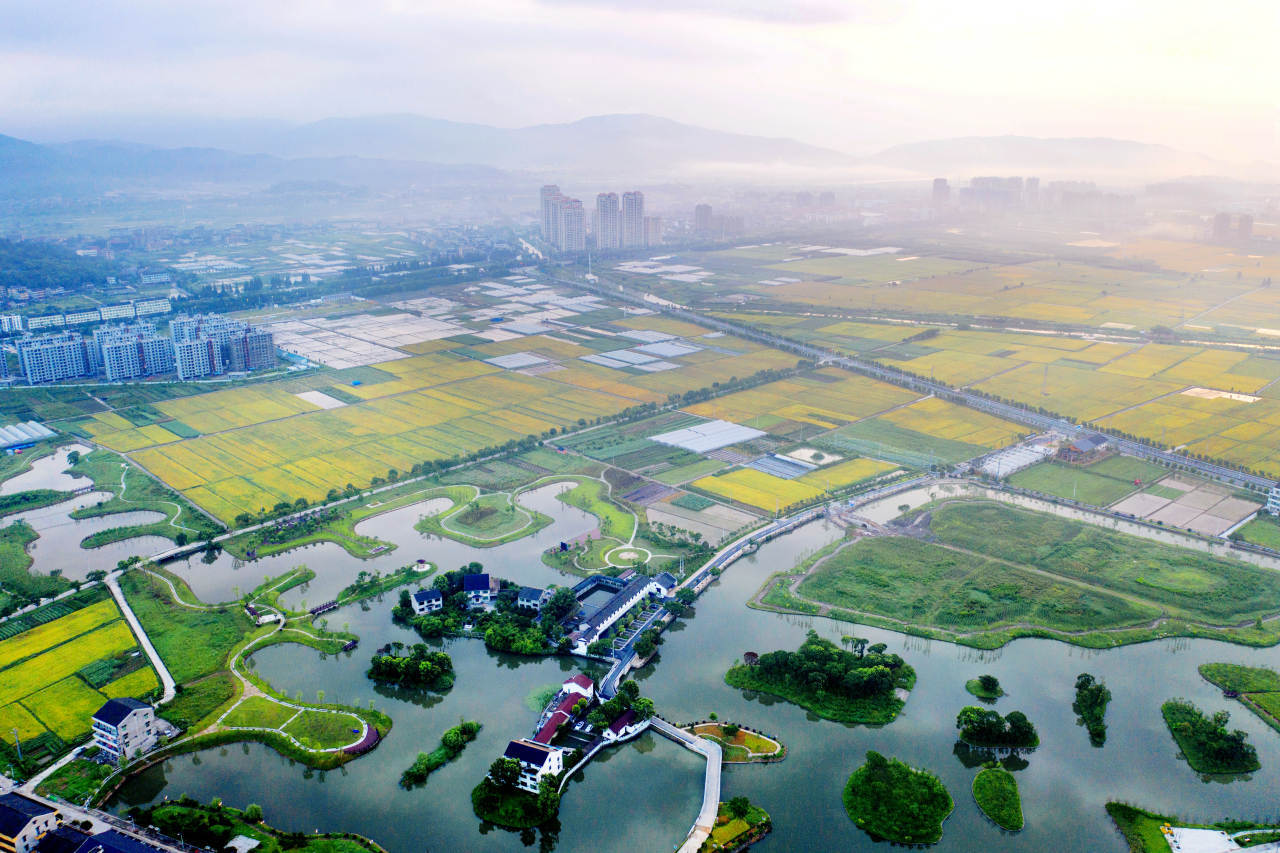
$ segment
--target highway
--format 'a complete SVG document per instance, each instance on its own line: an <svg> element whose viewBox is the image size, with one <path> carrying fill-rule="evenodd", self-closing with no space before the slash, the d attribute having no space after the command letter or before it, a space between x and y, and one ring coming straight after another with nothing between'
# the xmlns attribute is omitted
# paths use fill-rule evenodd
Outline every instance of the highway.
<svg viewBox="0 0 1280 853"><path fill-rule="evenodd" d="M997 401L967 390L953 388L941 382L904 374L874 361L850 357L716 318L668 301L642 297L621 288L594 287L585 282L551 276L559 283L584 289L677 316L690 321L799 355L823 363L832 364L924 394L929 394L1043 431L1055 430L1070 436L1095 432L1105 435L1119 452L1169 465L1184 467L1204 476L1241 487L1268 490L1277 481L1160 449L1097 429L1087 429L1069 421L1012 404Z"/></svg>

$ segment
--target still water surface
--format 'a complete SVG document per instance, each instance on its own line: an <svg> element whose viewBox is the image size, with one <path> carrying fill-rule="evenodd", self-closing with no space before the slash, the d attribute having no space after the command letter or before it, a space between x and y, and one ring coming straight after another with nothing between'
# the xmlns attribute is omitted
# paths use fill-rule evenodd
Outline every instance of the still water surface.
<svg viewBox="0 0 1280 853"><path fill-rule="evenodd" d="M744 605L766 577L841 535L836 528L819 521L774 541L737 563L699 599L695 615L668 630L658 661L638 674L643 690L670 720L702 718L712 711L782 738L791 752L781 764L726 768L723 797L746 794L773 814L775 831L759 850L884 850L847 820L840 789L870 748L937 772L958 803L938 851L1123 851L1102 807L1108 799L1123 799L1178 814L1206 818L1274 815L1280 795L1280 736L1198 677L1196 665L1217 660L1280 667L1280 650L1254 650L1208 641L1164 641L1099 652L1041 640L1019 640L996 652L982 652L862 626L752 611ZM235 745L171 759L129 781L113 804L118 809L186 794L205 800L218 795L231 804L260 803L273 824L294 830L351 830L371 836L392 851L518 850L532 843L545 849L618 851L671 849L681 841L701 800L702 764L695 755L651 735L607 754L566 790L558 833L514 833L483 827L470 811L469 792L510 738L529 734L537 714L524 704L532 690L559 682L580 665L569 660L528 660L490 652L478 641L447 641L459 677L447 696L424 699L374 687L363 675L371 649L391 640L414 641L414 634L391 624L391 597L345 608L329 616L331 626L346 624L363 639L357 652L327 657L302 646L272 646L254 656L258 672L285 691L311 698L322 688L328 701L374 703L395 718L395 729L380 748L335 772L312 772L256 745ZM819 720L796 706L744 694L722 683L723 671L746 651L796 647L810 628L836 641L848 632L887 643L917 669L919 681L898 721L879 729ZM318 602L370 565L394 567L420 555L448 569L473 559L519 582L542 585L566 580L537 561L540 548L594 526L594 520L540 490L528 502L557 521L535 539L483 550L421 537L410 528L419 510L410 507L370 521L360 530L398 542L402 549L377 561L357 562L331 546L319 546L262 564L192 563L185 571L199 591L219 590L304 562L320 573L306 597ZM973 775L953 754L955 713L971 701L963 682L986 671L998 676L1009 695L996 706L1004 713L1020 708L1038 725L1043 744L1017 774L1028 824L1020 834L1007 835L984 820L968 793ZM1227 708L1258 748L1262 771L1233 781L1203 781L1180 760L1159 714L1162 700L1184 695L1210 711ZM486 727L459 760L433 775L425 787L408 793L396 786L400 772L461 718L479 719ZM1106 747L1093 749L1070 709L1075 676L1085 670L1105 680L1112 691Z"/></svg>

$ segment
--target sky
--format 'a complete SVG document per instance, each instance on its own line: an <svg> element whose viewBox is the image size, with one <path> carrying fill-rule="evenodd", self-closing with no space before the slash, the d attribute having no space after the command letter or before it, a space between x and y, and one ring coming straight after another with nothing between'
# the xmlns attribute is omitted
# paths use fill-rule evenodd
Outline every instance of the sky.
<svg viewBox="0 0 1280 853"><path fill-rule="evenodd" d="M127 136L128 127L206 119L269 118L300 122L335 116L405 113L511 127L610 113L649 113L723 130L789 137L859 155L901 142L969 135L1108 136L1169 145L1231 161L1275 159L1280 147L1280 2L1225 0L1209 4L1187 0L990 0L906 2L883 0L327 0L0 0L0 133L46 141L89 136Z"/></svg>

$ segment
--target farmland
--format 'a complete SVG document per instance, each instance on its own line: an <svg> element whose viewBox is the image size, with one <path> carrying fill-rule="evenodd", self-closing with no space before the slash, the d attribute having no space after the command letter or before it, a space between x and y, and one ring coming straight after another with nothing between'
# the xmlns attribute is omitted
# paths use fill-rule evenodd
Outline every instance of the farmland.
<svg viewBox="0 0 1280 853"><path fill-rule="evenodd" d="M89 432L114 427L129 434L126 441L105 430L96 440L116 443L140 465L228 524L288 504L322 501L333 491L390 480L424 462L449 460L514 441L611 417L629 408L760 371L791 367L795 358L741 340L719 337L703 345L704 329L655 317L634 317L616 323L609 345L623 349L637 342L624 336L631 332L672 342L670 369L650 372L624 366L608 367L580 359L599 351L590 343L601 336L580 335L583 340L544 335L473 344L402 358L367 369L363 379L342 391L359 402L325 410L296 396L294 380L234 389L156 403L155 408L199 434L191 439L130 431L102 414L80 425ZM542 364L538 371L507 369L488 362L517 351ZM642 354L627 358L653 360Z"/></svg>
<svg viewBox="0 0 1280 853"><path fill-rule="evenodd" d="M24 742L32 740L31 749L56 751L59 744L75 742L89 733L89 716L111 696L147 696L159 685L115 603L101 590L83 592L59 606L66 614L0 640L0 722L5 723L0 736L12 744L14 727Z"/></svg>

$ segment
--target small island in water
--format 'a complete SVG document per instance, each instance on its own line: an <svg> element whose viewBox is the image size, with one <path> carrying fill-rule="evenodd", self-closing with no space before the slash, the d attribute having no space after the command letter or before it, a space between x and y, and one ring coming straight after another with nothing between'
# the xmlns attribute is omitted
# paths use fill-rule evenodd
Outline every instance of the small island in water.
<svg viewBox="0 0 1280 853"><path fill-rule="evenodd" d="M811 631L797 652L776 651L758 655L750 653L744 656L750 662L734 666L726 673L725 681L733 687L775 695L809 710L821 717L839 722L877 724L890 723L906 704L898 691L908 691L915 685L915 672L899 655L870 650L846 651Z"/></svg>
<svg viewBox="0 0 1280 853"><path fill-rule="evenodd" d="M861 828L874 836L903 844L931 844L941 840L943 823L954 809L954 800L938 777L926 770L913 768L896 759L890 759L874 751L868 751L865 763L853 772L844 790L843 801L850 818Z"/></svg>

